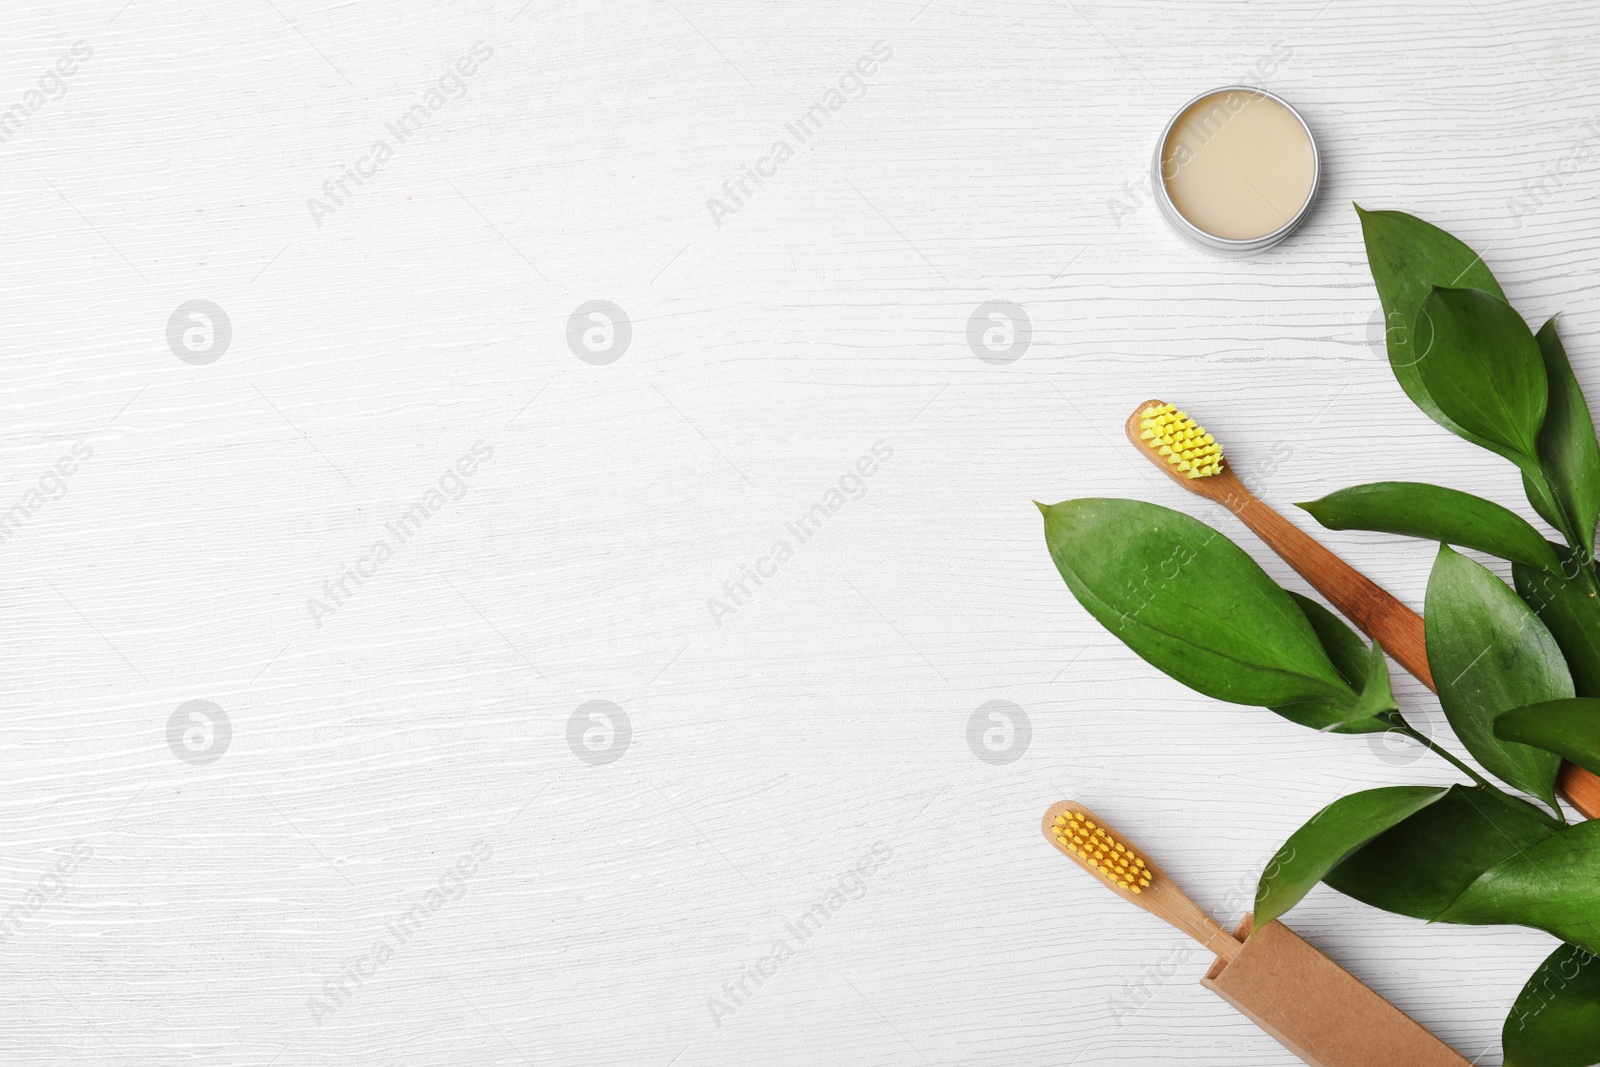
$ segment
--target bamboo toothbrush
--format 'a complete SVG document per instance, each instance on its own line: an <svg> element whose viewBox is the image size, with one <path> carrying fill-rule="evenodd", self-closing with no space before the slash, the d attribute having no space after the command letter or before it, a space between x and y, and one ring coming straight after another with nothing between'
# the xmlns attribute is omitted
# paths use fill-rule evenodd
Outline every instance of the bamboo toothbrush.
<svg viewBox="0 0 1600 1067"><path fill-rule="evenodd" d="M1105 823L1083 806L1071 801L1061 801L1047 810L1043 824L1045 835L1069 858L1102 879L1113 892L1157 916L1202 944L1222 959L1232 962L1242 948L1241 942L1226 931L1185 894L1161 869L1122 841Z"/></svg>
<svg viewBox="0 0 1600 1067"><path fill-rule="evenodd" d="M1221 445L1184 412L1163 401L1152 400L1140 405L1127 420L1126 432L1139 451L1184 488L1226 507L1349 619L1430 690L1436 690L1427 659L1423 618L1250 493L1226 463ZM1600 817L1600 778L1570 763L1564 763L1557 785L1572 805L1589 818Z"/></svg>
<svg viewBox="0 0 1600 1067"><path fill-rule="evenodd" d="M1218 955L1202 982L1304 1061L1317 1067L1372 1067L1376 1064L1403 1064L1407 1067L1470 1067L1466 1061L1428 1031L1279 922L1268 923L1243 940L1227 932L1193 901L1156 865L1080 803L1062 800L1046 810L1041 826L1048 841L1118 895L1171 924ZM1251 923L1247 915L1240 932L1248 931Z"/></svg>

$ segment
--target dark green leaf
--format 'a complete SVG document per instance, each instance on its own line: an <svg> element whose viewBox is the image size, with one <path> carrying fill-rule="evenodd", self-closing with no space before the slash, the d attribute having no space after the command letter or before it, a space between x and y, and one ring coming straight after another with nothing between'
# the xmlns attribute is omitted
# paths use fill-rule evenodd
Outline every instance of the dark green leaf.
<svg viewBox="0 0 1600 1067"><path fill-rule="evenodd" d="M1564 515L1544 516L1552 525L1574 537L1585 550L1585 559L1593 559L1596 523L1600 516L1600 447L1588 407L1551 318L1539 331L1536 338L1544 363L1548 387L1548 408L1538 440L1538 460ZM1530 501L1538 494L1529 491Z"/></svg>
<svg viewBox="0 0 1600 1067"><path fill-rule="evenodd" d="M1326 807L1290 836L1259 879L1255 909L1255 925L1257 929L1288 912L1331 870L1355 850L1383 832L1443 798L1449 790L1422 786L1404 786L1373 789L1345 796Z"/></svg>
<svg viewBox="0 0 1600 1067"><path fill-rule="evenodd" d="M1517 564L1512 566L1513 578L1518 592L1549 630L1562 650L1570 670L1576 695L1600 697L1600 600L1593 580L1577 560L1564 554L1561 575L1554 575Z"/></svg>
<svg viewBox="0 0 1600 1067"><path fill-rule="evenodd" d="M1427 807L1361 847L1324 877L1324 882L1340 892L1378 909L1431 921L1486 870L1555 832L1555 822L1529 803L1486 788L1455 785L1445 798Z"/></svg>
<svg viewBox="0 0 1600 1067"><path fill-rule="evenodd" d="M1503 292L1480 256L1454 236L1410 214L1396 211L1366 211L1357 206L1370 267L1385 315L1387 352L1393 373L1409 397L1432 419L1459 436L1487 448L1492 446L1449 419L1434 402L1420 378L1413 332L1423 300L1435 286L1458 286L1478 289L1503 298Z"/></svg>
<svg viewBox="0 0 1600 1067"><path fill-rule="evenodd" d="M1420 357L1416 367L1426 390L1443 413L1492 450L1526 466L1536 461L1538 436L1549 400L1544 365L1537 340L1517 312L1499 297L1474 289L1434 288L1421 303L1416 334Z"/></svg>
<svg viewBox="0 0 1600 1067"><path fill-rule="evenodd" d="M1296 603L1243 551L1216 530L1182 513L1135 500L1081 499L1041 507L1050 554L1067 585L1087 611L1142 658L1179 681L1207 695L1236 703L1271 706L1330 698L1352 706L1357 695L1326 656L1317 635Z"/></svg>
<svg viewBox="0 0 1600 1067"><path fill-rule="evenodd" d="M1487 569L1442 545L1428 582L1424 615L1427 652L1440 702L1458 738L1481 765L1506 782L1552 804L1559 759L1548 752L1496 738L1492 727L1495 717L1513 707L1574 696L1571 678L1558 645L1529 607Z"/></svg>
<svg viewBox="0 0 1600 1067"><path fill-rule="evenodd" d="M1424 483L1383 482L1356 486L1334 492L1314 502L1296 505L1310 513L1323 526L1332 529L1361 529L1395 533L1470 548L1558 573L1560 564L1550 544L1531 524L1500 504L1460 491Z"/></svg>
<svg viewBox="0 0 1600 1067"><path fill-rule="evenodd" d="M1590 951L1600 951L1600 820L1590 820L1562 829L1484 872L1439 917L1440 921L1474 924L1513 924L1538 928Z"/></svg>
<svg viewBox="0 0 1600 1067"><path fill-rule="evenodd" d="M1323 605L1299 594L1285 590L1305 615L1321 642L1325 653L1351 688L1360 693L1366 688L1373 655L1359 635ZM1388 723L1368 716L1376 713L1358 712L1344 699L1321 699L1274 707L1273 711L1289 720L1314 729L1351 734L1380 732L1388 728ZM1385 663L1384 678L1387 683L1387 667Z"/></svg>
<svg viewBox="0 0 1600 1067"><path fill-rule="evenodd" d="M1495 720L1494 729L1498 737L1553 752L1594 773L1600 774L1600 698L1575 698L1530 705L1504 713Z"/></svg>
<svg viewBox="0 0 1600 1067"><path fill-rule="evenodd" d="M1600 1062L1600 960L1592 953L1571 945L1562 945L1540 965L1518 996L1503 1026L1504 1067L1589 1067Z"/></svg>

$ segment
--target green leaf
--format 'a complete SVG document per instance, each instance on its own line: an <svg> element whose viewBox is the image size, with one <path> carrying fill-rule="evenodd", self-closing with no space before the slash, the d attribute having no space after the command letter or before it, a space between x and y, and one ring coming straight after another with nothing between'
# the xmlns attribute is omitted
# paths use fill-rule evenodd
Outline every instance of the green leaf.
<svg viewBox="0 0 1600 1067"><path fill-rule="evenodd" d="M1299 594L1285 590L1300 608L1320 640L1325 653L1351 688L1361 694L1368 687L1373 654L1359 635L1323 605ZM1298 724L1315 729L1350 734L1380 732L1388 728L1388 722L1373 717L1379 712L1360 711L1343 698L1311 700L1270 708L1276 713ZM1386 663L1383 669L1385 685L1388 677Z"/></svg>
<svg viewBox="0 0 1600 1067"><path fill-rule="evenodd" d="M1370 663L1365 684L1360 694L1351 718L1374 717L1398 710L1398 705L1393 696L1389 670L1381 647L1375 640L1371 649Z"/></svg>
<svg viewBox="0 0 1600 1067"><path fill-rule="evenodd" d="M1473 924L1513 924L1538 928L1591 952L1600 951L1600 820L1590 820L1562 829L1484 872L1438 917L1440 921Z"/></svg>
<svg viewBox="0 0 1600 1067"><path fill-rule="evenodd" d="M1323 881L1334 889L1361 902L1389 912L1432 921L1483 872L1553 833L1557 824L1531 803L1479 786L1454 785L1443 799L1425 808L1361 847L1326 875Z"/></svg>
<svg viewBox="0 0 1600 1067"><path fill-rule="evenodd" d="M1492 723L1500 713L1525 704L1573 697L1572 680L1558 644L1528 606L1487 569L1442 545L1428 581L1424 619L1429 664L1443 709L1458 738L1484 768L1511 785L1554 805L1554 782L1560 759L1553 754L1495 737Z"/></svg>
<svg viewBox="0 0 1600 1067"><path fill-rule="evenodd" d="M1543 360L1538 343L1524 321L1503 299L1478 289L1435 288L1425 297L1419 310L1415 341L1419 347L1418 372L1432 400L1454 422L1492 450L1524 466L1536 462L1538 436L1546 412L1548 393Z"/></svg>
<svg viewBox="0 0 1600 1067"><path fill-rule="evenodd" d="M1255 929L1285 914L1307 894L1325 875L1359 847L1447 795L1448 789L1419 786L1401 786L1369 790L1345 796L1326 807L1292 835L1280 849L1259 880L1255 908Z"/></svg>
<svg viewBox="0 0 1600 1067"><path fill-rule="evenodd" d="M1504 1024L1502 1034L1505 1067L1589 1067L1600 1062L1600 961L1594 954L1572 945L1562 945L1540 965L1519 994Z"/></svg>
<svg viewBox="0 0 1600 1067"><path fill-rule="evenodd" d="M1511 568L1518 593L1550 631L1560 647L1568 664L1577 695L1600 697L1600 601L1593 583L1584 575L1581 563L1564 553L1562 571L1558 576L1517 564Z"/></svg>
<svg viewBox="0 0 1600 1067"><path fill-rule="evenodd" d="M1368 667L1368 645L1354 630L1320 602L1289 590L1285 590L1307 619L1318 637L1327 656L1351 688L1358 691L1364 686Z"/></svg>
<svg viewBox="0 0 1600 1067"><path fill-rule="evenodd" d="M1534 704L1511 710L1495 718L1495 734L1503 739L1537 747L1559 755L1593 773L1600 774L1600 698L1576 698Z"/></svg>
<svg viewBox="0 0 1600 1067"><path fill-rule="evenodd" d="M1564 515L1544 516L1553 526L1576 538L1585 551L1584 559L1593 559L1596 524L1600 517L1600 449L1590 411L1551 318L1536 335L1548 384L1548 408L1537 443L1539 464ZM1537 492L1530 489L1529 500L1536 500Z"/></svg>
<svg viewBox="0 0 1600 1067"><path fill-rule="evenodd" d="M1465 286L1503 297L1503 292L1480 256L1454 236L1410 214L1396 211L1366 211L1357 206L1370 267L1385 315L1387 351L1393 374L1412 401L1432 419L1450 431L1485 448L1491 446L1450 419L1432 399L1417 369L1418 359L1413 332L1422 303L1434 286Z"/></svg>
<svg viewBox="0 0 1600 1067"><path fill-rule="evenodd" d="M1326 697L1352 706L1357 696L1323 651L1319 638L1296 603L1243 551L1216 530L1184 514L1140 501L1092 498L1041 506L1050 555L1071 591L1088 612L1147 662L1201 693L1235 703L1273 706Z"/></svg>
<svg viewBox="0 0 1600 1067"><path fill-rule="evenodd" d="M1553 572L1559 572L1559 561L1549 542L1531 524L1503 506L1468 493L1424 483L1379 482L1342 489L1311 503L1298 504L1326 528L1372 530L1405 535L1470 548Z"/></svg>

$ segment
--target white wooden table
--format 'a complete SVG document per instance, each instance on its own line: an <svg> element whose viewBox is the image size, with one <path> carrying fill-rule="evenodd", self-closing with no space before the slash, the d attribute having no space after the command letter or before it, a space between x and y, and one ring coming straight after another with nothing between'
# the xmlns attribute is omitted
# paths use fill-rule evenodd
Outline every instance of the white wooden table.
<svg viewBox="0 0 1600 1067"><path fill-rule="evenodd" d="M1566 2L1012 3L677 0L607 4L97 1L9 6L3 21L5 388L0 394L0 510L21 505L4 542L1 889L0 1060L21 1065L633 1064L1279 1065L1288 1055L1196 984L1206 961L1158 923L1099 890L1039 839L1041 810L1071 794L1113 817L1226 922L1238 917L1260 865L1295 826L1343 791L1452 778L1445 766L1196 697L1144 665L1080 611L1049 564L1032 500L1125 494L1187 509L1234 535L1291 588L1305 588L1244 531L1144 467L1119 435L1131 406L1157 394L1190 407L1277 505L1383 477L1434 480L1518 504L1512 468L1437 429L1406 401L1373 344L1376 303L1350 201L1423 213L1477 246L1530 319L1559 311L1581 380L1600 389L1600 302L1593 299L1600 10ZM1321 203L1295 238L1249 261L1213 260L1179 242L1141 191L1155 132L1195 91L1240 80L1269 84L1308 116L1326 160ZM1497 1064L1500 1018L1551 939L1517 929L1424 928L1319 889L1293 915L1294 926L1481 1064ZM1433 547L1381 536L1326 534L1328 542L1403 598L1419 605ZM968 744L969 720L990 700L1022 708L1032 734L1014 762L984 762ZM968 317L992 300L1021 306L1032 330L1014 362L975 358ZM1407 681L1400 694L1419 720L1442 721L1429 695Z"/></svg>

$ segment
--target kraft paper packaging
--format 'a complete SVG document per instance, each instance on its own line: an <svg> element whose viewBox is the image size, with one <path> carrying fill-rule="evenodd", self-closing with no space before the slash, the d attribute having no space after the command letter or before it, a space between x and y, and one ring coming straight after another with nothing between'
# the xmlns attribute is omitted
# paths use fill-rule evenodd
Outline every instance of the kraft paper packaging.
<svg viewBox="0 0 1600 1067"><path fill-rule="evenodd" d="M1307 1063L1317 1067L1470 1067L1469 1062L1400 1010L1276 920L1248 937L1237 957L1230 964L1219 958L1201 982ZM1248 916L1235 933L1242 938L1248 933L1252 921Z"/></svg>

